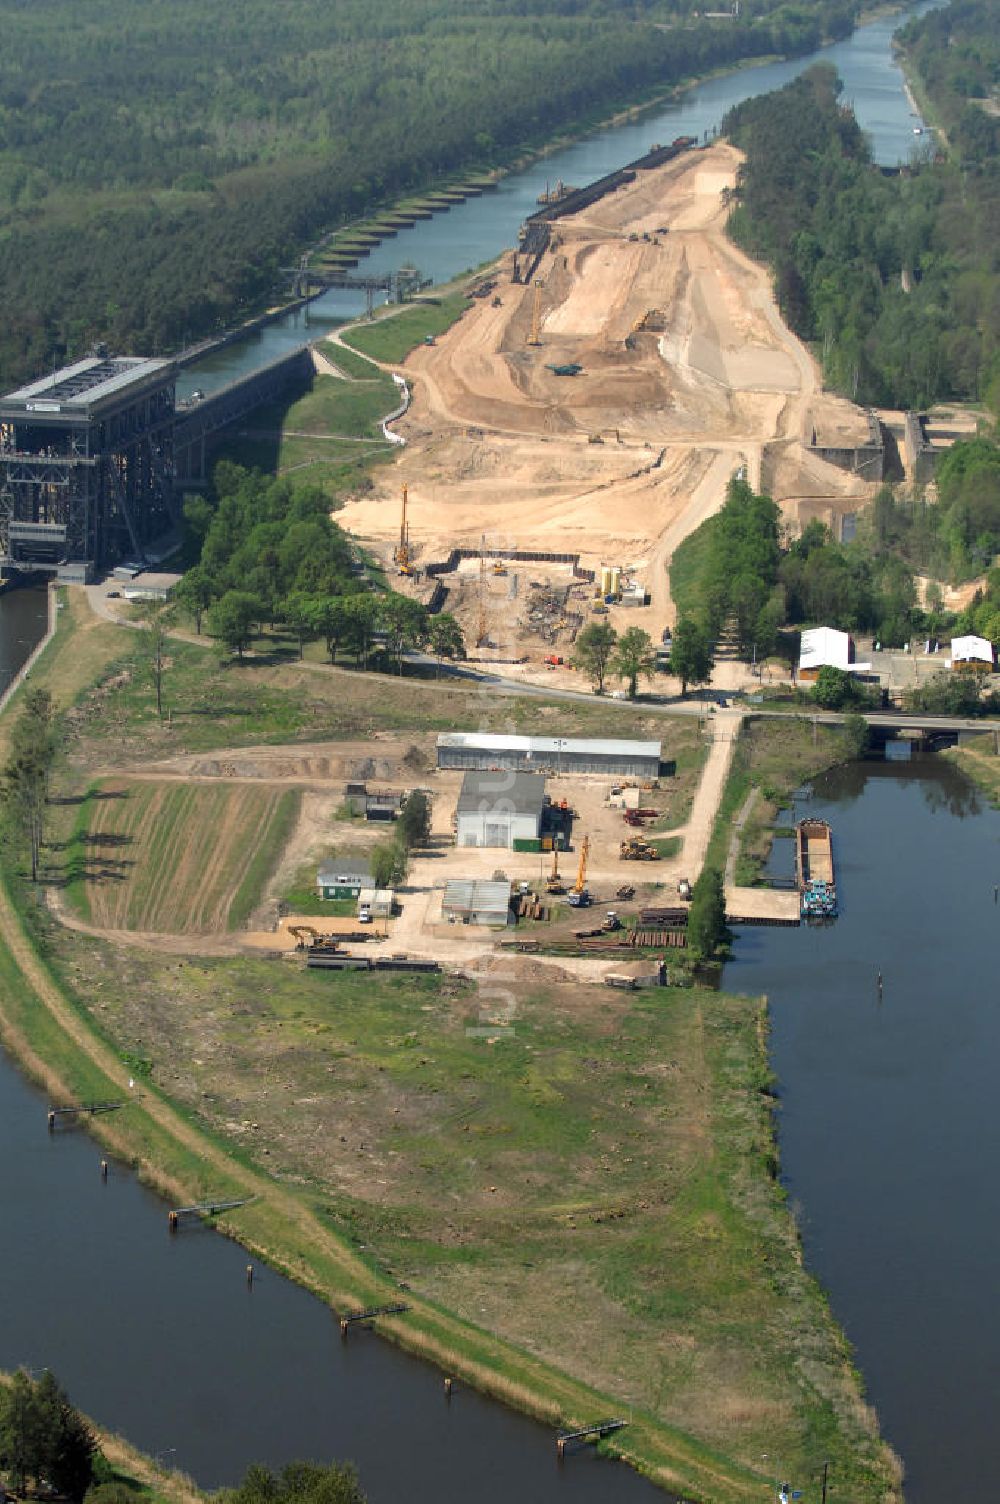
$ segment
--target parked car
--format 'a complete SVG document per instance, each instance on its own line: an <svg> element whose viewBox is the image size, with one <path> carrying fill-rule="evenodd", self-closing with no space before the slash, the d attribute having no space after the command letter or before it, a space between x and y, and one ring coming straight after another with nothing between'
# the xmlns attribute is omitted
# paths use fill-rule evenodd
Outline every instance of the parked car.
<svg viewBox="0 0 1000 1504"><path fill-rule="evenodd" d="M371 908L367 905L362 905L358 911L358 922L361 924L369 924L373 922L373 917Z"/></svg>

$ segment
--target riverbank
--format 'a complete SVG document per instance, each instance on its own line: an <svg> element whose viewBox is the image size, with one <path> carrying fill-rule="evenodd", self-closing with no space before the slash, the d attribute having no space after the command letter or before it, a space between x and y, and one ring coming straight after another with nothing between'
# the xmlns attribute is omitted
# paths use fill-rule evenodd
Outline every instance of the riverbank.
<svg viewBox="0 0 1000 1504"><path fill-rule="evenodd" d="M986 793L992 805L1000 809L1000 757L998 753L998 732L985 732L982 736L966 741L955 747L946 749L939 755L958 768Z"/></svg>
<svg viewBox="0 0 1000 1504"><path fill-rule="evenodd" d="M101 1455L113 1475L102 1477L101 1483L118 1484L134 1496L137 1504L205 1504L207 1497L183 1472L161 1466L156 1460L135 1447L127 1440L95 1422L90 1416L81 1416L93 1436ZM14 1375L0 1371L0 1387L9 1386Z"/></svg>
<svg viewBox="0 0 1000 1504"><path fill-rule="evenodd" d="M621 1355L636 1399L637 1351L661 1364L657 1405L630 1404L633 1420L613 1448L661 1486L711 1501L758 1499L764 1481L756 1465L762 1431L788 1439L782 1454L791 1459L820 1433L857 1499L880 1498L888 1477L870 1422L859 1403L840 1340L811 1280L802 1269L794 1233L768 1169L771 1155L770 1099L756 1086L766 1075L765 1029L756 1004L728 1004L716 1023L697 994L670 994L671 1006L654 1008L645 1026L682 1031L615 1063L630 1074L614 1084L595 1077L595 1109L614 1114L605 1127L609 1168L575 1191L578 1149L555 1153L562 1194L540 1186L543 1200L535 1210L505 1153L517 1143L504 1133L497 1142L504 1154L483 1164L482 1180L467 1190L465 1217L509 1220L509 1208L524 1202L533 1226L530 1252L511 1245L512 1263L497 1281L478 1275L464 1297L454 1283L429 1294L427 1277L410 1278L412 1258L442 1235L430 1225L406 1231L394 1196L387 1225L374 1205L367 1213L341 1176L358 1173L370 1152L383 1159L378 1134L396 1155L402 1141L390 1114L358 1130L367 1151L358 1161L354 1139L342 1148L335 1132L319 1135L332 1165L342 1160L340 1190L328 1189L295 1156L295 1144L274 1133L267 1142L231 1123L230 1091L219 1093L215 1057L183 1045L185 1084L195 1095L177 1102L178 1082L165 1041L173 1028L175 1051L186 1003L218 997L274 997L260 1017L224 1005L237 1033L225 1059L236 1064L244 1047L256 1060L255 1032L267 1035L267 1057L277 1063L321 1044L316 1089L332 1102L326 1066L343 1055L353 1073L370 1059L372 1102L392 1079L398 1106L413 1091L422 1116L441 1094L441 1108L469 1069L484 1070L484 1045L464 1043L468 1064L455 1052L470 1005L466 990L452 982L424 997L432 1013L398 995L403 1012L387 1032L405 1037L407 1006L424 1034L419 1055L402 1047L385 1052L386 1021L370 1020L376 1031L365 1050L315 1034L310 1009L329 1031L328 979L261 971L251 978L239 970L178 968L162 959L133 972L119 951L83 939L60 954L33 905L15 905L8 889L1 901L0 1018L6 1042L60 1100L122 1096L128 1108L98 1124L101 1140L138 1167L145 1178L168 1195L188 1202L216 1196L257 1198L225 1218L224 1231L339 1308L398 1301L401 1276L410 1286L407 1315L385 1320L386 1335L470 1384L552 1425L585 1421L620 1407L625 1397L561 1372L546 1356L552 1338L567 1334L557 1312L564 1309L567 1274L596 1316L602 1305L601 1284L621 1302L616 1330L628 1339ZM531 1123L554 1091L562 1095L564 1045L537 1033L545 1016L553 1029L561 1010L531 1002L525 993L521 1054L493 1055L481 1081L514 1084ZM73 699L85 721L90 712L80 684L106 675L98 668L99 648L109 667L121 658L121 630L100 623L82 642L91 657L79 680L72 677L82 660L63 631L42 663L62 702ZM656 1154L657 1164L684 1167L679 1145L714 1147L703 1163L699 1151L678 1184L683 1201L665 1200L661 1177L650 1178L639 1159L621 1161L623 1126L643 1140L666 1129L673 1145ZM702 1092L693 1093L691 1126L684 1130L677 1087L700 1079L683 1068L665 1096L643 1097L655 1060L680 1060L701 1039L700 1051L714 1038L707 1060L716 1059ZM541 1270L551 1267L554 1323L548 1330L529 1320L518 1342L509 1341L510 1317L540 1276L526 1273L523 1257ZM744 1436L742 1465L651 1413L662 1404L667 1415L690 1415L694 1426L706 1424L698 1405L698 1388L713 1410L719 1435ZM448 1120L431 1141L480 1158L491 1146L483 1131L499 1110L502 1121L511 1109L497 1106L480 1118ZM139 1090L128 1089L137 1050L134 1025L116 1011L124 997L149 1006L140 1028L153 1062L153 1077L139 1076ZM583 1278L591 1246L618 1265L614 1278L591 1285ZM482 1306L481 1290L492 1291L498 1304L479 1324L444 1308L474 1300L473 1311ZM702 1354L694 1375L677 1340L693 1320L702 1330L692 1349ZM619 1103L638 1097L644 1113L674 1104L663 1124L621 1111ZM655 1244L664 1289L648 1312L644 1305L656 1287L643 1250ZM578 1046L593 1063L608 1049L579 1029ZM270 1107L243 1087L236 1089L259 1123ZM610 1017L604 993L594 993L594 1028L603 1028ZM571 1333L578 1362L592 1362L579 1321ZM361 1029L366 1005L361 994L342 1016ZM279 983L295 993L295 1019L277 1004ZM790 1328L805 1345L801 1365L789 1363ZM552 1262L539 1240L555 1212L556 1221L544 1237L565 1250ZM737 1313L747 1324L747 1347L732 1348ZM464 1237L441 1266L458 1273ZM412 1160L418 1201L426 1199L418 1160ZM433 1091L435 1059L449 1065L437 1091ZM556 1107L554 1121L577 1133L565 1109ZM163 997L182 1010L173 1022L161 1011ZM293 1101L302 1093L317 1096L296 1073ZM594 1066L575 1065L572 1079L586 1080ZM725 1353L703 1368L725 1334ZM621 1018L636 1019L635 1003L625 1002ZM682 1315L676 1304L683 1290L692 1306ZM387 1244L386 1233L396 1223L402 1235ZM183 738L183 718L175 719L172 736ZM149 1050L150 1029L164 1033ZM633 1295L625 1279L641 1281ZM467 1121L473 1137L459 1138Z"/></svg>

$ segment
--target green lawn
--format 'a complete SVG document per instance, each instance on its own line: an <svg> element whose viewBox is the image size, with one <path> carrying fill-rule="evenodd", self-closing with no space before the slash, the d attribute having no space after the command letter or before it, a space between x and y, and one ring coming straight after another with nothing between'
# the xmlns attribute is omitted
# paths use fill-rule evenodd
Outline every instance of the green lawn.
<svg viewBox="0 0 1000 1504"><path fill-rule="evenodd" d="M412 349L425 341L427 336L435 337L445 332L471 304L463 292L444 295L437 303L414 303L403 310L367 324L354 326L343 334L344 340L359 351L385 363L400 363Z"/></svg>

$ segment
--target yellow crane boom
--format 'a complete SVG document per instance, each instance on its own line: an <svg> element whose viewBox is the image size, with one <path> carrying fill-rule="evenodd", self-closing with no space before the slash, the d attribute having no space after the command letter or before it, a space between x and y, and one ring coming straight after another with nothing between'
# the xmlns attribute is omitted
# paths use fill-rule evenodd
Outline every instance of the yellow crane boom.
<svg viewBox="0 0 1000 1504"><path fill-rule="evenodd" d="M590 849L590 840L589 835L584 837L581 847L576 880L572 891L579 895L586 890L586 874Z"/></svg>

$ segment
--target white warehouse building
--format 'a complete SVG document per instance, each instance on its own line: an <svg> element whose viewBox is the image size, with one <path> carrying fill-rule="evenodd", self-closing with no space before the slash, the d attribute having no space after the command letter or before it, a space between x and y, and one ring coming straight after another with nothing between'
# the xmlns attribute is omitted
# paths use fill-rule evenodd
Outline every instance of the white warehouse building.
<svg viewBox="0 0 1000 1504"><path fill-rule="evenodd" d="M464 778L456 809L456 842L459 847L486 847L512 849L515 839L536 839L540 835L545 797L545 779L535 774L509 771L468 771Z"/></svg>
<svg viewBox="0 0 1000 1504"><path fill-rule="evenodd" d="M437 741L437 766L443 769L506 769L557 775L579 773L614 775L653 780L659 776L661 741L543 737L510 734L452 732L439 734Z"/></svg>

